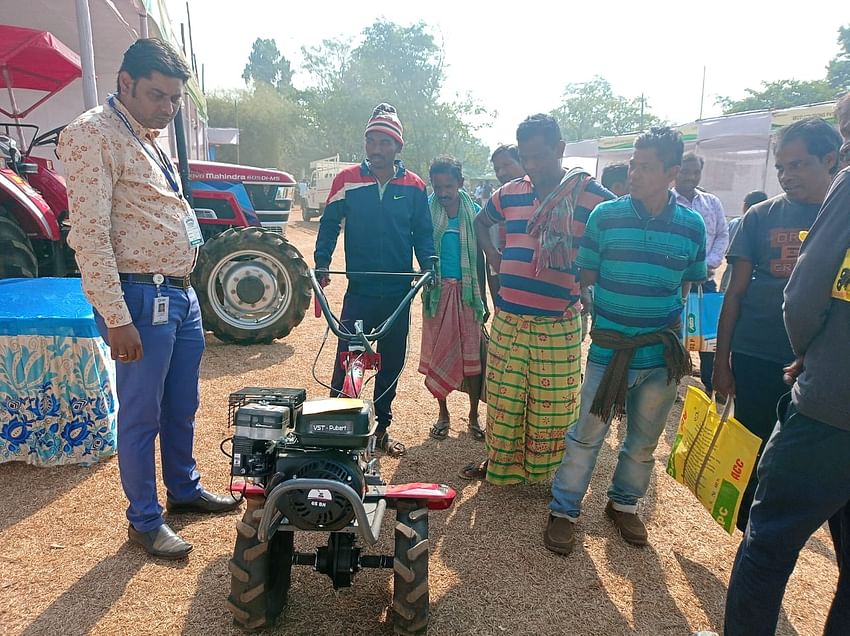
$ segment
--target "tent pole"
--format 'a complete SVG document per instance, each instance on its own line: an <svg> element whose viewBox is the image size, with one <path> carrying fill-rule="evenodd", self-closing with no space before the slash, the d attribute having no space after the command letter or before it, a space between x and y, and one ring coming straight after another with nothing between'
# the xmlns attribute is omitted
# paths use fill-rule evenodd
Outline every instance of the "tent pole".
<svg viewBox="0 0 850 636"><path fill-rule="evenodd" d="M3 79L7 87L12 112L12 116L16 124L15 129L19 144L19 148L23 154L26 149L23 133L19 125L19 113L18 109L12 88L12 84L8 68L5 64L2 68Z"/></svg>
<svg viewBox="0 0 850 636"><path fill-rule="evenodd" d="M88 0L75 0L77 21L80 44L80 53L82 72L84 106L87 111L98 105L92 34L91 17Z"/></svg>

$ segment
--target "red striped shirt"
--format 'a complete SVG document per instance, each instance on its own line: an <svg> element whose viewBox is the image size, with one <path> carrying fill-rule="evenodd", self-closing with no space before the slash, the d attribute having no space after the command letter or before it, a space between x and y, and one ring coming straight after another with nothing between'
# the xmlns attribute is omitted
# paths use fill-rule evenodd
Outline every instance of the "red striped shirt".
<svg viewBox="0 0 850 636"><path fill-rule="evenodd" d="M527 223L539 205L531 179L527 176L504 184L490 199L484 211L491 220L499 223L504 222L506 241L502 254L500 270L500 289L497 307L515 314L558 316L564 315L570 307L580 300L580 287L578 269L573 265L566 271L544 268L539 274L535 271L540 242L527 233ZM584 190L578 199L572 224L573 246L569 260L574 263L589 214L598 203L615 197L588 176L583 182Z"/></svg>

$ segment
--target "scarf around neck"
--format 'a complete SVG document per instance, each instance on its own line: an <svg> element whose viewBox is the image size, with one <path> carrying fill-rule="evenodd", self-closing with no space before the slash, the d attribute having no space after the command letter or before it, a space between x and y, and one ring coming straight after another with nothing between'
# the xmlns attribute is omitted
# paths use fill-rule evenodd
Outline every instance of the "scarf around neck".
<svg viewBox="0 0 850 636"><path fill-rule="evenodd" d="M480 323L483 319L484 307L480 294L477 269L478 250L473 225L476 210L472 199L466 191L459 190L460 203L457 216L459 224L462 302L474 310L476 318ZM443 236L448 228L449 217L436 196L432 194L429 199L429 203L434 231L434 244L436 255L440 257ZM437 285L423 295L423 304L427 316L432 317L436 314L440 298L441 286Z"/></svg>
<svg viewBox="0 0 850 636"><path fill-rule="evenodd" d="M544 269L565 270L572 265L574 240L572 229L575 206L586 185L589 173L580 168L573 168L565 173L560 183L539 205L530 218L528 224L528 234L538 240L539 246L535 261L537 275Z"/></svg>

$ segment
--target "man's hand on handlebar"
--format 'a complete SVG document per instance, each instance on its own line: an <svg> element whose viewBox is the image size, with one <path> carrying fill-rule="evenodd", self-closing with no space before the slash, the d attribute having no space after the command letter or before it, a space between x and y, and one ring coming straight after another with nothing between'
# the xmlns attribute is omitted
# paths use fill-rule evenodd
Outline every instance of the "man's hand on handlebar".
<svg viewBox="0 0 850 636"><path fill-rule="evenodd" d="M428 258L428 270L422 270L423 274L428 272L432 275L425 288L425 289L430 290L440 285L439 256L433 255Z"/></svg>
<svg viewBox="0 0 850 636"><path fill-rule="evenodd" d="M320 286L323 288L327 287L331 281L329 273L327 267L316 267L315 272L316 278Z"/></svg>

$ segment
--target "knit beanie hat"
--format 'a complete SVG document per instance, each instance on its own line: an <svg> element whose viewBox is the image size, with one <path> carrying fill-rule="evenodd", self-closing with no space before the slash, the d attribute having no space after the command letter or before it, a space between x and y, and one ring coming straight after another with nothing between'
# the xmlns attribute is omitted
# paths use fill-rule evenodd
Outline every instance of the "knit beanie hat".
<svg viewBox="0 0 850 636"><path fill-rule="evenodd" d="M402 146L404 145L403 134L403 127L398 116L396 109L392 105L385 103L381 103L375 107L370 119L367 124L365 133L374 132L380 132L388 135L394 139Z"/></svg>

